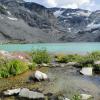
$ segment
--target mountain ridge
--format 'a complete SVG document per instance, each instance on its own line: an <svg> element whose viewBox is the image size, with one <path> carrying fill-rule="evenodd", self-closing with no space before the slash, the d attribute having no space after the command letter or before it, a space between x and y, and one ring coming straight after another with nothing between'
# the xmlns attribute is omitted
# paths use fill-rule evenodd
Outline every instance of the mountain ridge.
<svg viewBox="0 0 100 100"><path fill-rule="evenodd" d="M32 2L26 2L22 0L0 0L0 42L3 43L51 43L56 42L54 43L71 42L100 42L100 10L92 12L87 10L79 9L74 9L56 8L47 8L39 4Z"/></svg>

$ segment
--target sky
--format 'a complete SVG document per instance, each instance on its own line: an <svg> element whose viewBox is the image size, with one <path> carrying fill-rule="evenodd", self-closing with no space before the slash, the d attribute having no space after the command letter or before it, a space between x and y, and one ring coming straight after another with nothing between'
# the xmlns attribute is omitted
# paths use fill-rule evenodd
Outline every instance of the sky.
<svg viewBox="0 0 100 100"><path fill-rule="evenodd" d="M74 9L77 8L85 9L94 11L95 10L100 10L100 0L26 0L24 1L31 2L35 2L45 6L45 7L49 7L47 8L52 7L57 7L70 8Z"/></svg>

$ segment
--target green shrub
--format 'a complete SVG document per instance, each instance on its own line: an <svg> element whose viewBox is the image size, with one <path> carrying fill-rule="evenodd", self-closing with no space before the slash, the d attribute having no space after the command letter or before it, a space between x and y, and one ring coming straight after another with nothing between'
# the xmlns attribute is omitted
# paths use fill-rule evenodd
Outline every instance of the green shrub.
<svg viewBox="0 0 100 100"><path fill-rule="evenodd" d="M82 67L93 67L94 63L94 59L91 58L87 56L85 56L78 62L81 68Z"/></svg>
<svg viewBox="0 0 100 100"><path fill-rule="evenodd" d="M100 51L97 51L93 52L89 54L88 53L88 57L94 60L95 61L96 60L100 60Z"/></svg>
<svg viewBox="0 0 100 100"><path fill-rule="evenodd" d="M51 59L49 54L48 54L47 50L43 49L41 50L37 49L39 50L33 50L32 54L32 58L33 62L38 63L36 64L49 63Z"/></svg>
<svg viewBox="0 0 100 100"><path fill-rule="evenodd" d="M74 95L71 100L82 100L82 97L78 94L76 95Z"/></svg>
<svg viewBox="0 0 100 100"><path fill-rule="evenodd" d="M18 60L8 60L10 61L2 59L0 61L0 78L6 78L10 76L12 76L25 72L28 68L27 64L25 62Z"/></svg>
<svg viewBox="0 0 100 100"><path fill-rule="evenodd" d="M61 56L56 56L56 61L60 63L67 63L67 57L65 56L63 56L59 55Z"/></svg>
<svg viewBox="0 0 100 100"><path fill-rule="evenodd" d="M32 70L34 70L36 68L36 64L37 63L33 62L32 65L29 65L29 69Z"/></svg>
<svg viewBox="0 0 100 100"><path fill-rule="evenodd" d="M94 69L93 67L95 73L98 73L99 75L100 71L100 64L94 65Z"/></svg>
<svg viewBox="0 0 100 100"><path fill-rule="evenodd" d="M28 71L28 65L24 62L20 60L11 60L8 64L9 68L9 72L11 75L15 75L25 72L27 69Z"/></svg>
<svg viewBox="0 0 100 100"><path fill-rule="evenodd" d="M82 58L82 56L80 55L75 54L71 55L72 54L68 55L62 55L56 56L56 61L61 63L74 62L79 62Z"/></svg>

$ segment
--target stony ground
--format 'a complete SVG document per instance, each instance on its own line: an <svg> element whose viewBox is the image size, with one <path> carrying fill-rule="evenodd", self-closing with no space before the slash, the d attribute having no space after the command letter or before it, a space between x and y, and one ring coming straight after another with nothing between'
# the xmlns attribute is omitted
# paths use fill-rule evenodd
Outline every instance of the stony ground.
<svg viewBox="0 0 100 100"><path fill-rule="evenodd" d="M34 71L28 71L22 74L15 77L13 77L5 79L0 79L0 91L2 91L8 89L22 87L22 88L24 87L34 90L32 89L37 90L38 90L44 93L45 94L50 93L57 94L61 94L65 96L66 97L70 98L75 94L79 93L83 93L90 94L94 96L94 99L92 100L100 100L100 76L96 75L91 77L88 77L80 75L79 70L80 69L77 69L71 66L65 66L67 67L62 67L48 68L44 67L46 68L42 68L38 69L40 70L47 73L49 77L50 80L49 81L41 82L34 82L33 80L29 80L29 77L33 75ZM1 99L4 100L15 100L15 98L13 97L8 98L8 97L6 98Z"/></svg>

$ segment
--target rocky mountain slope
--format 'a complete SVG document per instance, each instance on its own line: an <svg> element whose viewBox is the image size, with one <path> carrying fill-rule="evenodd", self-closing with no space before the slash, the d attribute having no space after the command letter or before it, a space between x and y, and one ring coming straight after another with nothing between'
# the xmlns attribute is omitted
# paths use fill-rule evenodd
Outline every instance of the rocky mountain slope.
<svg viewBox="0 0 100 100"><path fill-rule="evenodd" d="M26 2L22 0L0 0L0 43L9 43L7 42L16 43L35 43L40 42L38 43L45 42L62 42L85 41L96 42L100 41L100 11L91 12L91 11L79 9L73 9L55 8L47 8L39 4L34 3Z"/></svg>

